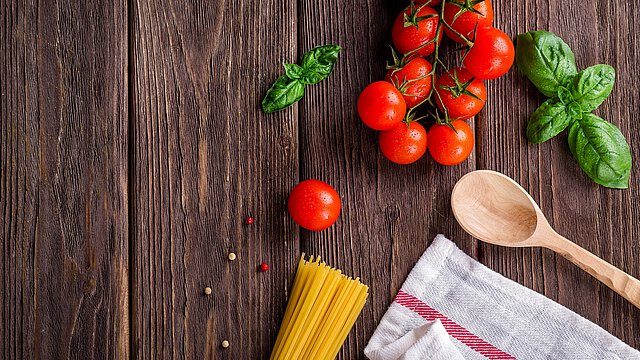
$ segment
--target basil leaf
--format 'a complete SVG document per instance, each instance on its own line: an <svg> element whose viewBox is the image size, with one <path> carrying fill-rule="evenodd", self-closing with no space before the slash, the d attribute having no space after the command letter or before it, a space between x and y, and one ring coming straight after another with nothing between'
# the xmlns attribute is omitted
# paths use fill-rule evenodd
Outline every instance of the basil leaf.
<svg viewBox="0 0 640 360"><path fill-rule="evenodd" d="M284 64L285 71L285 75L280 76L267 92L262 102L262 108L265 113L269 113L284 109L298 101L303 97L305 85L315 84L326 78L332 71L334 67L341 48L337 45L326 45L317 47L304 54L300 65L296 64Z"/></svg>
<svg viewBox="0 0 640 360"><path fill-rule="evenodd" d="M307 71L305 70L301 76L300 79L301 82L307 85L315 84L321 81L327 77L327 76L323 75L323 74L312 71Z"/></svg>
<svg viewBox="0 0 640 360"><path fill-rule="evenodd" d="M295 79L291 79L286 75L281 75L267 92L262 102L262 108L265 113L269 113L284 109L292 105L303 97L304 93L304 84Z"/></svg>
<svg viewBox="0 0 640 360"><path fill-rule="evenodd" d="M305 84L315 84L327 78L332 71L337 61L338 56L341 50L341 47L337 45L325 45L314 48L303 55L301 63L301 67L305 70L299 79Z"/></svg>
<svg viewBox="0 0 640 360"><path fill-rule="evenodd" d="M304 71L304 69L298 65L296 64L284 64L285 72L286 75L291 79L299 79L301 78Z"/></svg>
<svg viewBox="0 0 640 360"><path fill-rule="evenodd" d="M568 115L574 119L582 119L583 117L583 112L582 107L576 102L574 101L566 105L566 111Z"/></svg>
<svg viewBox="0 0 640 360"><path fill-rule="evenodd" d="M629 147L623 135L617 127L590 113L585 113L582 119L574 121L570 126L568 139L570 149L582 169L593 181L606 187L624 189L628 188L631 165L631 156Z"/></svg>
<svg viewBox="0 0 640 360"><path fill-rule="evenodd" d="M533 113L529 121L526 133L528 140L534 143L542 143L554 137L564 130L569 124L571 120L571 116L566 111L565 105L560 102L557 98L553 98L546 101Z"/></svg>
<svg viewBox="0 0 640 360"><path fill-rule="evenodd" d="M544 31L532 31L518 35L516 47L516 62L520 71L531 80L534 85L545 95L549 97L556 97L559 87L569 85L573 76L577 73L574 54L570 48L561 38L550 32Z"/></svg>
<svg viewBox="0 0 640 360"><path fill-rule="evenodd" d="M584 112L590 112L597 108L611 93L615 80L615 69L609 65L603 64L598 64L590 67L580 72L574 79L571 85L570 90L574 99L582 108Z"/></svg>
<svg viewBox="0 0 640 360"><path fill-rule="evenodd" d="M562 104L567 105L573 102L574 101L573 96L570 91L566 88L562 86L561 85L558 89L558 97Z"/></svg>

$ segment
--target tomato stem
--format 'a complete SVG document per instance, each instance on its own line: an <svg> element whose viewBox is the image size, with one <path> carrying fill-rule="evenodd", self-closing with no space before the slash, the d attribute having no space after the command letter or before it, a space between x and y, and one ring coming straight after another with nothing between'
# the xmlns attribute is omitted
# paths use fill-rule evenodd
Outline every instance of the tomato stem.
<svg viewBox="0 0 640 360"><path fill-rule="evenodd" d="M469 48L473 46L473 42L465 36L459 32L457 31L449 24L443 19L442 22L445 26L446 27L457 36L461 38L466 45Z"/></svg>
<svg viewBox="0 0 640 360"><path fill-rule="evenodd" d="M440 40L444 27L463 40L465 45L464 49L468 50L473 46L477 29L477 24L469 37L462 34L454 29L444 18L444 10L447 3L460 7L460 11L454 16L454 22L462 13L469 11L483 15L473 7L484 0L443 0L440 6L435 37L418 47L406 53L400 59L392 46L393 65L387 65L387 69L392 69L392 75L399 70L415 57L416 53L422 49L434 43L433 64L431 71L425 75L415 79L405 79L399 84L391 79L393 83L404 96L413 96L406 93L407 88L410 83L421 80L427 77L432 77L432 85L427 97L409 109L403 121L407 123L420 120L426 117L415 118L417 109L427 103L434 108L435 112L428 112L440 125L448 125L459 118L451 119L448 110L436 88L436 77L439 66L454 79L455 85L452 89L445 88L460 95L464 94L477 98L477 96L466 89L474 79L462 84L457 77L452 75L446 65L440 58ZM419 7L411 0L409 16L405 12L405 26L417 26L419 21L424 20L416 15L426 4ZM438 107L436 102L442 105L442 111Z"/></svg>

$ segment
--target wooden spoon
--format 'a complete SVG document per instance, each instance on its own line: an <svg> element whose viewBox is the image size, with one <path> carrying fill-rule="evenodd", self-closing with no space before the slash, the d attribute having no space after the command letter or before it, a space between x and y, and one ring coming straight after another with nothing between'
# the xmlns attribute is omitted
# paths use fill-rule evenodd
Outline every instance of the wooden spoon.
<svg viewBox="0 0 640 360"><path fill-rule="evenodd" d="M451 198L452 209L455 217L465 231L480 240L497 245L512 247L542 247L550 249L566 258L593 276L640 309L640 281L603 260L555 232L534 200L520 185L510 178L500 173L486 170L478 170L467 174L458 181L453 190Z"/></svg>

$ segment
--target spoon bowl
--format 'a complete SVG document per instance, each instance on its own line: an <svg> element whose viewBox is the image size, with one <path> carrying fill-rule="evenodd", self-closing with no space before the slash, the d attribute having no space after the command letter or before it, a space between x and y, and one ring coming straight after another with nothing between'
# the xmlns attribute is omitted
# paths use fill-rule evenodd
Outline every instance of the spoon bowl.
<svg viewBox="0 0 640 360"><path fill-rule="evenodd" d="M500 173L486 170L479 170L467 174L458 181L453 190L451 200L453 214L464 230L480 240L502 246L530 246L530 239L536 231L540 211L536 203L520 185L510 178Z"/></svg>
<svg viewBox="0 0 640 360"><path fill-rule="evenodd" d="M566 258L624 297L640 309L640 281L555 232L534 200L518 183L501 173L485 170L479 170L468 173L459 180L454 187L451 198L452 209L455 217L465 231L480 240L497 245L513 247L544 247L552 250Z"/></svg>

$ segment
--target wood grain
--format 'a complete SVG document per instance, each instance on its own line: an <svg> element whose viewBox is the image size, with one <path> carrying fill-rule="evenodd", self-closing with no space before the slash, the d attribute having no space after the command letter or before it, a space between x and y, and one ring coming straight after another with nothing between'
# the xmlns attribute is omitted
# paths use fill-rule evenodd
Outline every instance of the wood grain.
<svg viewBox="0 0 640 360"><path fill-rule="evenodd" d="M475 242L459 228L450 210L449 198L453 184L461 175L475 168L475 157L457 167L447 168L437 164L427 156L412 165L404 166L391 163L380 153L377 142L377 133L364 125L357 115L357 97L365 86L384 77L385 61L389 59L390 30L392 22L402 9L400 3L379 1L305 1L300 2L299 33L299 54L319 44L335 43L344 47L337 66L330 78L309 90L301 102L299 119L301 179L314 178L329 182L341 195L343 207L339 221L325 232L301 232L301 247L305 252L322 256L348 274L361 277L370 287L370 298L340 353L338 359L355 359L364 357L362 352L377 324L395 296L408 273L427 246L438 233L443 233L456 240L461 247L471 254L475 253Z"/></svg>
<svg viewBox="0 0 640 360"><path fill-rule="evenodd" d="M459 228L448 206L450 191L460 176L474 169L495 169L512 177L531 193L558 232L633 276L640 277L639 168L634 166L630 190L609 190L593 184L576 165L562 136L541 145L528 144L524 135L527 118L544 98L514 69L504 77L487 83L489 102L474 122L477 151L462 165L447 169L427 157L408 167L391 164L378 151L377 134L360 123L356 111L357 96L367 84L383 77L392 21L405 3L381 0L215 1L19 1L0 0L0 131L0 234L2 241L0 328L0 357L4 359L39 358L148 358L165 357L247 359L268 357L282 317L300 252L316 254L371 286L371 297L338 358L361 359L366 343L412 266L438 232L451 237L463 250L504 275L567 306L635 347L640 348L640 311L552 251L534 249L506 249L478 243ZM640 158L637 84L639 51L634 44L640 9L638 3L598 1L494 0L495 24L510 35L533 29L549 29L561 35L574 49L579 68L602 62L615 66L618 75L613 94L595 113L619 126L631 144L634 159ZM282 62L294 62L306 49L333 42L344 47L334 74L310 88L301 103L274 115L263 115L258 102L282 70ZM331 183L342 196L343 211L336 225L318 234L299 230L286 212L286 196L299 179L317 178ZM263 260L272 266L267 274L256 271ZM242 222L249 213L256 219L250 227ZM445 46L449 60L455 58L451 44ZM213 289L211 297L202 293L207 285ZM230 341L229 349L220 348L224 338ZM227 260L230 251L238 255L234 262Z"/></svg>
<svg viewBox="0 0 640 360"><path fill-rule="evenodd" d="M630 189L624 191L607 189L592 182L582 172L571 155L564 134L541 145L528 144L523 133L529 116L544 99L520 73L512 70L506 77L497 81L489 90L490 100L484 112L484 118L478 130L478 168L498 170L512 177L531 193L555 229L564 236L635 277L640 277L640 246L637 241L640 229L636 224L640 208L634 199L638 199L638 166L633 166ZM629 95L639 89L632 80L640 76L636 63L639 50L625 39L635 38L640 7L637 3L596 1L580 7L579 12L575 2L529 1L524 3L496 0L494 4L496 25L512 35L533 29L547 29L560 35L573 49L579 70L598 63L609 63L617 70L617 81L611 96L595 113L620 127L631 146L633 159L639 159L637 144L640 127L635 109L640 105L640 99ZM497 271L555 300L591 320L635 348L640 348L640 310L566 260L546 250L500 248L489 245L480 245L481 260Z"/></svg>
<svg viewBox="0 0 640 360"><path fill-rule="evenodd" d="M131 165L135 170L132 183L134 277L132 287L132 356L139 358L165 358L169 357L234 359L264 357L270 354L285 307L299 255L298 231L286 214L286 196L298 179L297 111L295 107L273 115L263 115L260 109L260 99L281 71L281 64L296 56L295 3L279 1L164 1L140 0L133 3L132 20L133 159ZM264 261L272 265L269 272L258 273L258 265ZM249 213L256 219L251 226L242 223ZM204 296L203 288L212 287L212 295ZM223 350L220 345L226 338L231 346ZM235 261L228 261L230 251L238 255Z"/></svg>
<svg viewBox="0 0 640 360"><path fill-rule="evenodd" d="M2 29L0 37L1 55L1 133L0 233L2 237L2 269L0 321L0 357L4 359L66 358L126 358L128 354L128 328L127 144L126 9L123 1L62 2L58 1L7 2L0 3Z"/></svg>

